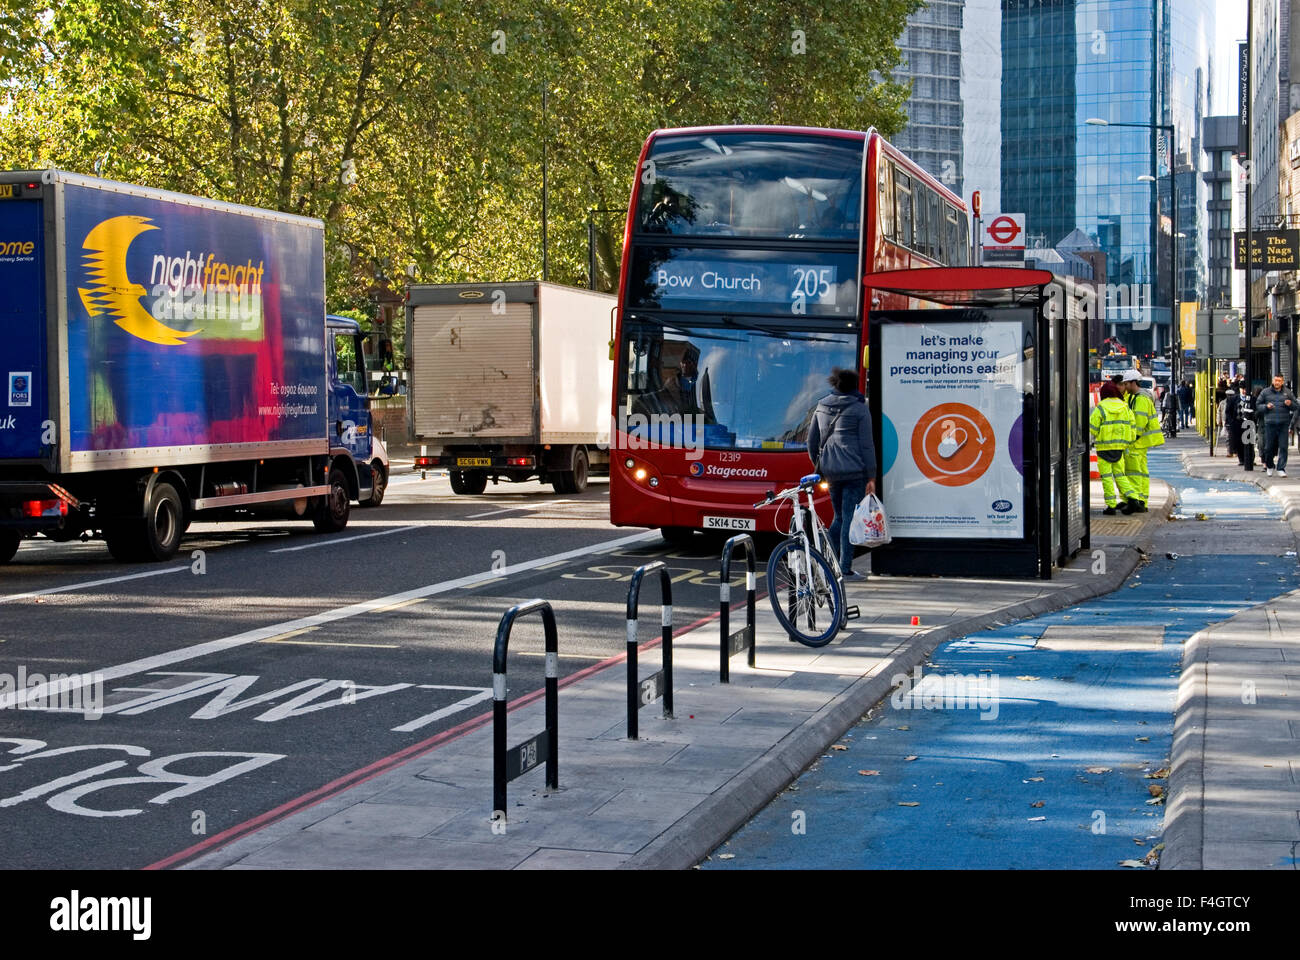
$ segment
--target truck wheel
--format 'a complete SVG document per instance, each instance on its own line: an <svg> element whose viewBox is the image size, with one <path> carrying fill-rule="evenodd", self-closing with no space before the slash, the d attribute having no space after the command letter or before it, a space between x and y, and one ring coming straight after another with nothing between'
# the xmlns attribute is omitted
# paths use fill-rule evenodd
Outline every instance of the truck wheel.
<svg viewBox="0 0 1300 960"><path fill-rule="evenodd" d="M109 549L116 560L123 562L141 562L164 561L172 558L178 550L184 526L184 510L178 493L170 483L161 482L154 485L146 505L144 518L117 522L106 526L103 531Z"/></svg>
<svg viewBox="0 0 1300 960"><path fill-rule="evenodd" d="M312 522L318 531L329 533L341 532L347 525L350 509L350 498L347 485L341 473L331 470L330 492L319 502L312 516Z"/></svg>
<svg viewBox="0 0 1300 960"><path fill-rule="evenodd" d="M487 475L483 473L467 473L453 469L450 473L450 480L453 491L459 495L476 495L481 494L485 491L487 484Z"/></svg>
<svg viewBox="0 0 1300 960"><path fill-rule="evenodd" d="M145 538L141 548L146 558L161 561L170 559L178 550L184 525L184 510L178 492L170 483L156 483L147 505L143 526Z"/></svg>
<svg viewBox="0 0 1300 960"><path fill-rule="evenodd" d="M586 490L588 484L589 466L588 456L585 448L580 447L575 450L573 460L573 470L556 474L552 483L556 493L580 493Z"/></svg>
<svg viewBox="0 0 1300 960"><path fill-rule="evenodd" d="M18 530L0 530L0 565L7 564L14 556L19 548L22 538Z"/></svg>
<svg viewBox="0 0 1300 960"><path fill-rule="evenodd" d="M370 499L358 504L363 507L378 507L382 502L386 492L387 476L382 465L379 461L375 461L371 464L372 476L372 493Z"/></svg>

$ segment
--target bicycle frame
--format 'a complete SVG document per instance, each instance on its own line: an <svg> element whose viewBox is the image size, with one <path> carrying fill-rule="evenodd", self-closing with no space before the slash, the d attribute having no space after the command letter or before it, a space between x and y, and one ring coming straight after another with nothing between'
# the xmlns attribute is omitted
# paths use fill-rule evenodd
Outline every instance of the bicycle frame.
<svg viewBox="0 0 1300 960"><path fill-rule="evenodd" d="M830 544L829 535L815 508L811 484L807 488L799 487L791 498L794 510L789 536L797 539L821 553L828 561L836 577L842 583L842 575L838 559L838 550ZM805 575L810 583L812 578L811 559L805 551ZM809 517L812 535L810 540L804 521L805 514ZM807 507L802 507L798 492L803 492L807 499Z"/></svg>

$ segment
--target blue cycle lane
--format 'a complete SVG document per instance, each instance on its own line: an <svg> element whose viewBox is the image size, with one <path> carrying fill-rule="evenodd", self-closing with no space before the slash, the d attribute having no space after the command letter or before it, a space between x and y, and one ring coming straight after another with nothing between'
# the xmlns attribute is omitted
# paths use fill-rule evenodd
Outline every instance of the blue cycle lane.
<svg viewBox="0 0 1300 960"><path fill-rule="evenodd" d="M832 749L700 865L705 869L843 868L1013 869L1052 868L1118 869L1142 860L1158 847L1163 827L1163 791L1184 642L1205 627L1300 586L1296 560L1283 555L1293 542L1278 505L1252 485L1187 478L1173 451L1158 449L1151 454L1151 471L1180 492L1175 523L1239 539L1244 524L1260 531L1254 553L1165 555L1165 543L1117 592L1072 608L948 642L933 653L920 681L915 674L846 733Z"/></svg>

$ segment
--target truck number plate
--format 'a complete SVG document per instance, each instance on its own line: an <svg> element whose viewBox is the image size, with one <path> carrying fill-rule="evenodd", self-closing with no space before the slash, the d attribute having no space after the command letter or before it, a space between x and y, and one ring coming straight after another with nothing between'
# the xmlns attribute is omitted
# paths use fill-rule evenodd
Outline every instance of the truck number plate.
<svg viewBox="0 0 1300 960"><path fill-rule="evenodd" d="M722 517L704 516L703 521L704 530L729 530L756 531L755 519L750 518Z"/></svg>
<svg viewBox="0 0 1300 960"><path fill-rule="evenodd" d="M456 462L458 467L491 467L491 458L458 458Z"/></svg>

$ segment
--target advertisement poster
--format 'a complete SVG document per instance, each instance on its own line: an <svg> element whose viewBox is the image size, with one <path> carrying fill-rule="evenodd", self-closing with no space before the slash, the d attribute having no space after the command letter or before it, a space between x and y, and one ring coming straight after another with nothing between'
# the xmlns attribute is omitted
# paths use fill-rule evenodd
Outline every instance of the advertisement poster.
<svg viewBox="0 0 1300 960"><path fill-rule="evenodd" d="M1019 321L1000 320L979 322L889 323L880 326L881 347L882 467L884 498L893 536L903 538L1019 539L1024 536L1025 389L1031 378L1023 347L1025 328Z"/></svg>
<svg viewBox="0 0 1300 960"><path fill-rule="evenodd" d="M68 278L67 315L71 448L74 452L153 447L217 445L318 438L325 430L323 235L320 227L308 221L262 218L157 198L66 184L65 195Z"/></svg>

